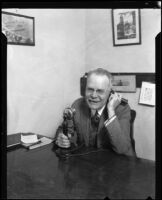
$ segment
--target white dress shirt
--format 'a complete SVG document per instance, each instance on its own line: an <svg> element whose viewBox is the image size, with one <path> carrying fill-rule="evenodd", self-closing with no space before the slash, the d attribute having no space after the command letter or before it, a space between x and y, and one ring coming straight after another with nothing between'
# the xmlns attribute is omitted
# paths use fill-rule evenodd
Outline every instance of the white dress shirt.
<svg viewBox="0 0 162 200"><path fill-rule="evenodd" d="M109 120L108 118L104 123L106 127L107 126L116 118L116 115L112 116ZM101 116L102 113L105 107L105 105L100 109L98 111L99 116ZM91 110L91 116L94 116L96 112L96 110Z"/></svg>

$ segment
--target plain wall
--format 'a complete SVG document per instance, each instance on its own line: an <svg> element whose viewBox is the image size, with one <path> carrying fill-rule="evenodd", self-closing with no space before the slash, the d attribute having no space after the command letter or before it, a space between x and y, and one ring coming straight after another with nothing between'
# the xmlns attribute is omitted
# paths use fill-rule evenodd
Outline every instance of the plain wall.
<svg viewBox="0 0 162 200"><path fill-rule="evenodd" d="M56 129L61 121L64 108L71 105L72 101L80 96L79 78L84 74L85 70L85 10L59 9L18 9L18 14L21 14L34 17L35 19L35 46L8 45L7 72L7 128L8 134L11 134L19 132L32 132L54 137Z"/></svg>
<svg viewBox="0 0 162 200"><path fill-rule="evenodd" d="M36 46L8 45L7 72L7 128L8 134L13 134L19 132L32 132L52 137L54 137L56 129L62 120L62 115L64 108L70 105L74 100L80 96L80 77L86 72L93 68L100 67L104 67L113 72L155 72L155 37L160 30L160 9L141 9L141 27L142 43L139 45L116 47L113 46L112 34L111 9L21 9L17 9L18 14L21 14L35 17L35 32ZM142 106L138 104L140 89L137 89L136 93L126 93L122 95L129 99L130 106L137 111L137 117L135 121L135 130L136 150L139 157L155 160L155 107ZM15 12L14 8L7 11ZM145 128L142 127L145 123Z"/></svg>

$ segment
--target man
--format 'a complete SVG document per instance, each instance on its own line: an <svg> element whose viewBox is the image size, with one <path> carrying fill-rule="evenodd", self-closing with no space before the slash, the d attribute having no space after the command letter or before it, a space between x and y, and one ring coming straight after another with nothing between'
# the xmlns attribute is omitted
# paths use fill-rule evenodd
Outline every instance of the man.
<svg viewBox="0 0 162 200"><path fill-rule="evenodd" d="M117 153L121 154L134 156L136 152L134 152L131 144L130 133L130 108L128 104L124 105L121 104L121 97L119 94L111 92L112 84L112 76L108 71L101 68L90 71L87 76L87 80L85 94L85 98L80 98L75 101L72 106L76 111L74 117L74 123L76 130L76 142L79 144L85 144L85 146L92 146L98 148L107 148L111 149ZM69 137L64 135L60 125L56 133L56 144L60 147L66 148L70 147L70 141ZM98 121L98 125L97 127L93 116L95 115L97 110L99 116Z"/></svg>

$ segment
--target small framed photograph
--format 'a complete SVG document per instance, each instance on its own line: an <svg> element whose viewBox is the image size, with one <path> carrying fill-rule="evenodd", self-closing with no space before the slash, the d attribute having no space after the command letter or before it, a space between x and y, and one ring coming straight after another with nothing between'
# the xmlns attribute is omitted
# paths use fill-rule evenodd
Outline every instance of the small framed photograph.
<svg viewBox="0 0 162 200"><path fill-rule="evenodd" d="M2 11L2 31L7 38L7 44L20 45L27 45L34 46L35 44L35 22L34 17L31 17L13 13L6 12Z"/></svg>
<svg viewBox="0 0 162 200"><path fill-rule="evenodd" d="M155 84L153 83L146 82L142 82L141 92L140 93L139 104L143 104L153 106L155 106Z"/></svg>
<svg viewBox="0 0 162 200"><path fill-rule="evenodd" d="M121 92L136 92L136 76L134 75L114 75L113 77L112 84L112 88L114 91Z"/></svg>
<svg viewBox="0 0 162 200"><path fill-rule="evenodd" d="M140 10L138 9L112 9L112 21L113 39L113 45L116 46L130 45L141 44L141 27Z"/></svg>

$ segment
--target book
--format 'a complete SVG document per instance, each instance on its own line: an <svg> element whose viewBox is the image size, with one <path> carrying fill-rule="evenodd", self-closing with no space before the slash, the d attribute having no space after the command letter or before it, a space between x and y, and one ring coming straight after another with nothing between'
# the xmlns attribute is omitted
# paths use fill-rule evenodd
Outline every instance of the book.
<svg viewBox="0 0 162 200"><path fill-rule="evenodd" d="M40 147L51 143L52 141L53 143L53 140L49 138L45 137L42 137L38 139L38 136L36 134L32 133L26 133L24 134L25 133L21 134L21 145L26 148L30 149L34 149Z"/></svg>
<svg viewBox="0 0 162 200"><path fill-rule="evenodd" d="M17 149L21 147L21 143L19 142L20 143L16 143L8 145L7 146L7 151L11 151Z"/></svg>

